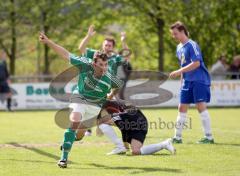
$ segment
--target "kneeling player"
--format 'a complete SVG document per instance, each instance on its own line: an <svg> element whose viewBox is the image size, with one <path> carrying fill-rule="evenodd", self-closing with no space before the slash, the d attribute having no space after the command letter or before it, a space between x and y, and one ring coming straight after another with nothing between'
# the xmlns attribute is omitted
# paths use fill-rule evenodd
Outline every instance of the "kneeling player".
<svg viewBox="0 0 240 176"><path fill-rule="evenodd" d="M175 148L173 147L171 139L168 139L163 141L159 143L147 145L143 146L144 141L148 130L148 122L146 118L142 112L137 108L131 105L127 106L124 101L118 102L120 101L107 101L103 107L99 115L98 122L99 124L106 123L114 123L120 130L122 134L122 138L124 143L126 144L130 144L131 146L132 154L135 155L143 155L152 154L159 151L163 149L165 149L169 151L173 154L175 153Z"/></svg>

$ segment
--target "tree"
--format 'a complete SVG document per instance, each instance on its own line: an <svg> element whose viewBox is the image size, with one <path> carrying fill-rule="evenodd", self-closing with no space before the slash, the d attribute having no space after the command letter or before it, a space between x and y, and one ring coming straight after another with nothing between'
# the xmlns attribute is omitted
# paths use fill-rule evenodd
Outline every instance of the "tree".
<svg viewBox="0 0 240 176"><path fill-rule="evenodd" d="M178 13L176 13L177 9L180 4L178 1L170 0L153 0L149 1L139 0L122 0L124 1L120 1L120 2L125 9L124 12L129 16L134 15L136 21L141 21L139 26L138 26L140 30L145 30L144 33L153 33L157 38L158 65L158 70L160 71L164 71L164 51L165 31L166 26L167 28L166 23L168 24L169 21L176 18ZM174 14L174 16L171 15Z"/></svg>
<svg viewBox="0 0 240 176"><path fill-rule="evenodd" d="M238 2L233 0L230 1L226 0L222 0L220 1L216 0L208 1L206 4L206 1L190 0L192 1L186 1L183 5L182 15L182 19L187 25L190 31L190 36L199 43L203 53L205 62L208 66L212 65L217 59L221 55L225 55L229 57L227 58L232 58L233 55L237 54L240 42L236 39L239 38L239 31L237 31L237 26L240 14L240 6Z"/></svg>
<svg viewBox="0 0 240 176"><path fill-rule="evenodd" d="M10 60L10 73L14 75L15 73L15 69L16 51L17 42L16 29L16 23L17 18L16 13L16 5L15 0L11 0L8 2L4 3L5 5L3 6L3 2L1 0L1 9L7 6L9 9L9 11L3 11L3 15L0 16L4 19L2 19L1 29L0 45L9 58ZM10 38L10 40L4 40L3 35L11 37Z"/></svg>

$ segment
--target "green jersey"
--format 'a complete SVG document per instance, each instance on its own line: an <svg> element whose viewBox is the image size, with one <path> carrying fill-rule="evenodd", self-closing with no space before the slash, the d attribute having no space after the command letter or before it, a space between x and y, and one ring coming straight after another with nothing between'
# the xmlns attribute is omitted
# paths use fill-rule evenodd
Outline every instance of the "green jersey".
<svg viewBox="0 0 240 176"><path fill-rule="evenodd" d="M101 106L106 100L108 92L109 94L112 88L120 88L122 85L124 83L115 76L109 72L109 70L103 75L99 78L94 77L94 69L92 63L92 59L83 56L79 57L73 54L70 54L70 63L75 66L79 69L78 83L76 89L78 92L81 98L91 103L97 104Z"/></svg>
<svg viewBox="0 0 240 176"><path fill-rule="evenodd" d="M124 58L119 55L112 55L108 60L108 62L109 68L108 68L110 73L114 74L112 75L117 75L117 70L119 66L125 62ZM87 47L86 52L83 56L87 57L88 58L93 59L94 54L96 51L96 50L88 48Z"/></svg>

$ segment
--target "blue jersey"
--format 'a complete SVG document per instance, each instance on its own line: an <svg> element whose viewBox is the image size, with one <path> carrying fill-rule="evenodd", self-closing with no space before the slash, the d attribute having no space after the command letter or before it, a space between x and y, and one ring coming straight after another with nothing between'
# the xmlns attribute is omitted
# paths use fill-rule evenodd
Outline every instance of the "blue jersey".
<svg viewBox="0 0 240 176"><path fill-rule="evenodd" d="M202 56L201 51L197 43L192 40L189 39L185 44L181 44L181 43L177 46L177 50L176 53L179 60L179 65L180 63L181 67L184 67L188 65L193 62L198 61L200 62L200 66L197 68L191 71L183 73L183 77L184 81L194 81L202 83L206 85L210 85L211 83L210 77L207 69L203 61L203 57Z"/></svg>

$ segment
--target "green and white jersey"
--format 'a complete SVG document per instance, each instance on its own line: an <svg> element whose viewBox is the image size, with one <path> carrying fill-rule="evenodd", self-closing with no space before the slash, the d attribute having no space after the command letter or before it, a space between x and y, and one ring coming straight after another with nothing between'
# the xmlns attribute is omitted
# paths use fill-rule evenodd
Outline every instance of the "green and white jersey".
<svg viewBox="0 0 240 176"><path fill-rule="evenodd" d="M101 106L106 100L108 92L109 94L111 90L113 88L119 88L122 86L123 82L115 76L109 72L109 69L102 77L98 78L97 79L94 75L94 71L92 63L92 59L83 56L81 57L72 54L69 55L70 63L75 66L79 69L78 84L76 88L76 89L80 95L81 98L91 103L97 104Z"/></svg>
<svg viewBox="0 0 240 176"><path fill-rule="evenodd" d="M124 63L125 62L124 58L119 55L113 55L109 58L108 63L109 67L108 69L113 75L117 75L117 71L118 67ZM88 58L93 59L94 53L98 50L90 49L92 48L87 48L85 53L86 54L82 55Z"/></svg>

